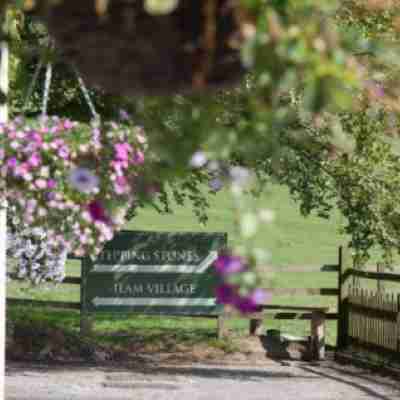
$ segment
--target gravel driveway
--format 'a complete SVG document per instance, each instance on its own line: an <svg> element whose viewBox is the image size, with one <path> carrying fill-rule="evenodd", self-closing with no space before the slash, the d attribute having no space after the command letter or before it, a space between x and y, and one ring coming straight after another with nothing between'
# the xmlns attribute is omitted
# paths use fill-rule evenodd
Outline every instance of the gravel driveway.
<svg viewBox="0 0 400 400"><path fill-rule="evenodd" d="M336 400L398 400L400 396L400 382L393 379L374 375L364 370L340 365L330 361L317 364L300 362L291 362L283 364L273 361L262 366L217 366L196 364L188 366L157 366L144 368L139 365L128 367L67 366L61 367L37 366L9 363L7 367L6 392L6 400L92 400L96 399L115 400L176 400Z"/></svg>

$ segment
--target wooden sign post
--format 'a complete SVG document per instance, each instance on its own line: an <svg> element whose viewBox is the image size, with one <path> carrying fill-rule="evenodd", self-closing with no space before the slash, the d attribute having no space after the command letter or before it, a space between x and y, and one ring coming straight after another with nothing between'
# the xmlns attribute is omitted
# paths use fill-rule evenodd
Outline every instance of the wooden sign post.
<svg viewBox="0 0 400 400"><path fill-rule="evenodd" d="M218 256L219 251L226 247L226 233L170 233L123 231L116 235L114 239L108 243L95 262L85 258L82 265L81 303L82 307L82 333L89 333L91 319L95 313L131 313L166 315L219 316L223 311L223 306L216 303L215 290L218 280L213 265Z"/></svg>

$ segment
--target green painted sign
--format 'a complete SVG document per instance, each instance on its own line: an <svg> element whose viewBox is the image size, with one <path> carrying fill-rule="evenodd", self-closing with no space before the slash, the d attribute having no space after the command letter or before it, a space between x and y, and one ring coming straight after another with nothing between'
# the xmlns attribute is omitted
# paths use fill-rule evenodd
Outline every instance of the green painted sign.
<svg viewBox="0 0 400 400"><path fill-rule="evenodd" d="M173 233L122 231L116 235L114 239L107 244L102 252L94 262L89 259L84 260L82 266L82 307L84 312L133 312L151 314L172 314L177 315L194 314L219 314L223 307L215 302L215 288L218 282L213 266L220 250L226 247L228 237L223 233Z"/></svg>

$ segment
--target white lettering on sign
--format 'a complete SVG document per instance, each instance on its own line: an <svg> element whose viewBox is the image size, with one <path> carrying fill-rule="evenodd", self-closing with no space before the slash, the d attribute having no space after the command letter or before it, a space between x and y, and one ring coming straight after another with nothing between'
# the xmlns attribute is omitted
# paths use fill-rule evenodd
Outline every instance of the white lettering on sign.
<svg viewBox="0 0 400 400"><path fill-rule="evenodd" d="M144 291L143 285L141 284L134 284L130 285L128 284L118 283L114 285L114 292L119 295L130 295L134 296L139 295L143 295Z"/></svg>
<svg viewBox="0 0 400 400"><path fill-rule="evenodd" d="M213 263L218 257L218 251L211 251L201 262L195 265L191 264L157 264L159 265L151 264L136 264L124 263L108 264L110 263L102 264L103 263L95 264L90 272L93 273L149 273L153 274L156 273L188 273L201 274L206 272L211 267Z"/></svg>
<svg viewBox="0 0 400 400"><path fill-rule="evenodd" d="M182 263L198 263L203 259L197 252L190 250L156 250L152 252L147 252L132 250L104 250L99 256L98 260L101 262L121 262L138 261L145 262L166 263L177 262Z"/></svg>
<svg viewBox="0 0 400 400"><path fill-rule="evenodd" d="M113 287L113 291L116 296L138 297L143 296L157 296L161 295L168 296L190 296L195 294L196 290L196 285L191 283L184 283L180 284L174 283L149 283L145 285L143 284L117 283Z"/></svg>

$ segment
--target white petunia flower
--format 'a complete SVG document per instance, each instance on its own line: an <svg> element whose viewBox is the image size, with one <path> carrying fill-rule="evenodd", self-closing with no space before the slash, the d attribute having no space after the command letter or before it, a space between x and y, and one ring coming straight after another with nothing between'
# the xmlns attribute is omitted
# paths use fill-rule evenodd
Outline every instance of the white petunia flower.
<svg viewBox="0 0 400 400"><path fill-rule="evenodd" d="M189 165L194 168L200 168L204 166L207 162L207 157L205 153L201 151L196 151L192 156L189 162Z"/></svg>

